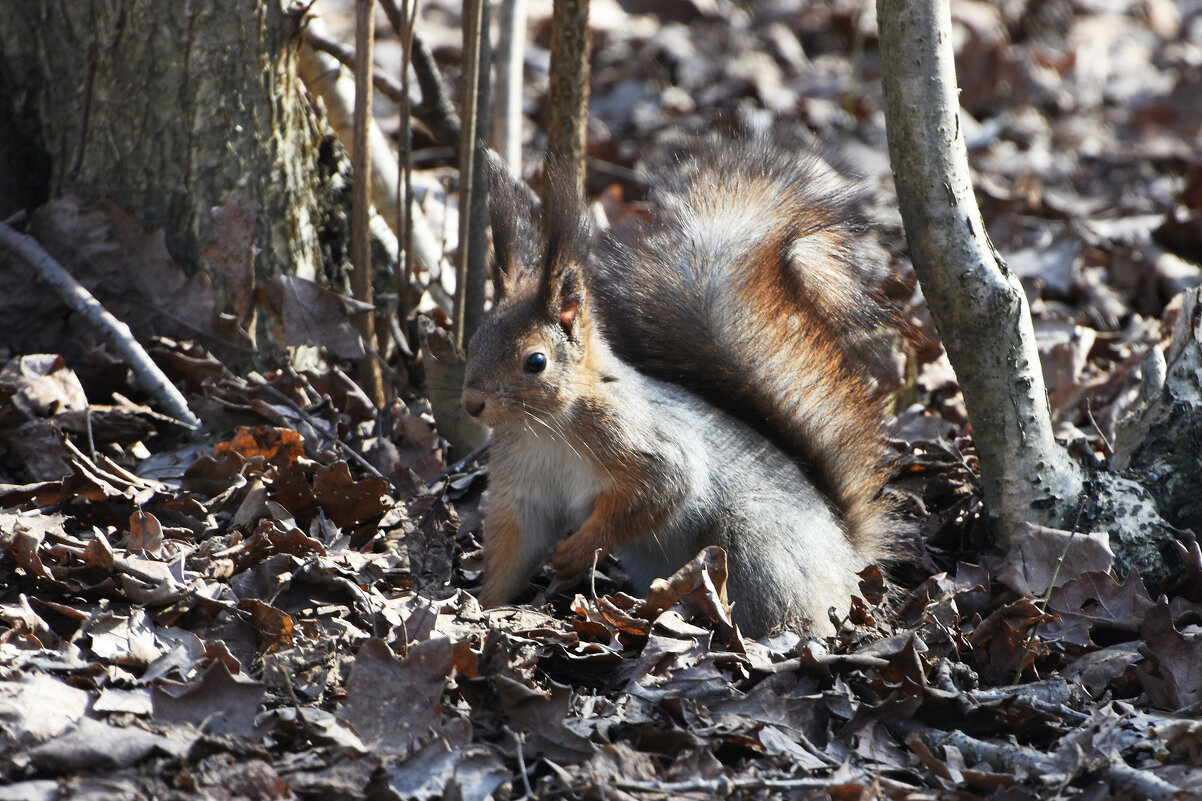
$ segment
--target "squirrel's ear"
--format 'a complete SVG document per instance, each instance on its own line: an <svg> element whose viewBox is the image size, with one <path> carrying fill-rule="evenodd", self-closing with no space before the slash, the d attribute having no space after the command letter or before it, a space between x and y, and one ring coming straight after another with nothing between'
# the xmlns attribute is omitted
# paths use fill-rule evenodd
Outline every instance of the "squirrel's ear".
<svg viewBox="0 0 1202 801"><path fill-rule="evenodd" d="M570 329L575 323L580 312L581 304L580 298L572 297L561 304L559 315L560 324L566 329Z"/></svg>
<svg viewBox="0 0 1202 801"><path fill-rule="evenodd" d="M576 337L581 318L587 307L587 290L584 272L590 231L588 218L577 186L574 165L566 159L552 156L547 161L547 195L544 204L544 238L545 248L537 302L552 319L556 319L571 339Z"/></svg>
<svg viewBox="0 0 1202 801"><path fill-rule="evenodd" d="M489 209L494 248L493 277L495 299L499 300L512 290L522 270L532 270L537 255L533 252L537 245L537 236L533 231L532 221L537 213L537 199L531 190L498 159L491 159L489 163Z"/></svg>
<svg viewBox="0 0 1202 801"><path fill-rule="evenodd" d="M544 284L547 290L545 297L540 289L540 300L542 307L550 318L556 321L570 340L577 341L579 337L579 327L586 313L586 291L579 263L556 264L555 275Z"/></svg>

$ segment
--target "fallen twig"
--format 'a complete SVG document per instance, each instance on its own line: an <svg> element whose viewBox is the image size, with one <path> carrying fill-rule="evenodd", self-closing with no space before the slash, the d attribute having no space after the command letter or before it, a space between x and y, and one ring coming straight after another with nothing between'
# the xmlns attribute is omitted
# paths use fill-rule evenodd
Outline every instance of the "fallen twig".
<svg viewBox="0 0 1202 801"><path fill-rule="evenodd" d="M1053 757L1020 745L992 743L974 738L959 731L946 731L908 720L890 720L887 724L903 741L909 736L918 736L929 749L951 746L961 752L967 758L1009 770L1020 768L1034 776L1062 773L1063 769ZM1091 772L1105 779L1118 796L1126 794L1151 801L1174 801L1186 797L1182 791L1151 773L1133 768L1118 760L1110 760L1103 766L1091 768Z"/></svg>
<svg viewBox="0 0 1202 801"><path fill-rule="evenodd" d="M667 795L689 793L706 793L714 797L730 797L733 793L742 791L765 790L827 789L832 783L830 778L808 777L804 778L776 779L761 778L703 779L669 782L617 780L613 787L629 792L647 792Z"/></svg>
<svg viewBox="0 0 1202 801"><path fill-rule="evenodd" d="M5 223L0 223L0 242L35 269L39 277L47 283L72 310L83 317L124 360L131 370L138 386L152 395L170 415L191 428L198 428L202 423L191 411L183 395L162 372L136 340L128 326L106 310L100 302L30 236L17 231Z"/></svg>
<svg viewBox="0 0 1202 801"><path fill-rule="evenodd" d="M463 471L467 465L481 456L489 447L491 441L486 441L457 461L443 470L429 485L429 487L453 474Z"/></svg>

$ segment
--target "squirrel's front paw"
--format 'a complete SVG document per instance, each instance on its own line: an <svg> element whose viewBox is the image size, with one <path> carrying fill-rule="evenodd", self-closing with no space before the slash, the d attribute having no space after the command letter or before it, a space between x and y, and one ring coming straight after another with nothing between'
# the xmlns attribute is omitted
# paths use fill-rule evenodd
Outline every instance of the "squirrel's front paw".
<svg viewBox="0 0 1202 801"><path fill-rule="evenodd" d="M551 563L557 575L564 578L569 578L583 573L605 556L606 549L597 546L590 538L581 536L581 532L577 532L559 544L552 554Z"/></svg>

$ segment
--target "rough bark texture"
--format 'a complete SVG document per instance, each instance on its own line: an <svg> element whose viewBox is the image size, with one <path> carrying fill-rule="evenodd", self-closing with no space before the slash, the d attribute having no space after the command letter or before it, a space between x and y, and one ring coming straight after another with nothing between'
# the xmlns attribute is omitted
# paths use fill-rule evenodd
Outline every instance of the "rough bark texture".
<svg viewBox="0 0 1202 801"><path fill-rule="evenodd" d="M374 0L356 0L356 35L355 100L353 126L353 161L354 179L352 191L353 205L351 250L353 269L351 275L353 297L370 307L374 307L373 277L370 226L372 183L371 118L374 23ZM368 352L357 364L357 375L361 386L379 409L386 402L380 367L373 354L377 349L375 310L367 309L356 314L353 319Z"/></svg>
<svg viewBox="0 0 1202 801"><path fill-rule="evenodd" d="M1144 405L1123 422L1117 434L1111 468L1133 478L1144 490L1144 504L1138 504L1135 493L1100 508L1099 517L1108 513L1110 506L1120 507L1109 514L1130 516L1155 504L1164 518L1150 518L1144 510L1142 525L1137 519L1120 531L1117 543L1112 535L1112 549L1127 563L1139 567L1142 575L1156 577L1164 573L1163 563L1176 564L1169 541L1176 533L1164 524L1202 534L1202 419L1202 294L1195 288L1181 295L1181 307L1168 349L1154 348L1143 364Z"/></svg>
<svg viewBox="0 0 1202 801"><path fill-rule="evenodd" d="M489 77L491 73L490 14L488 0L470 0L465 4L464 48L465 52L463 134L460 140L460 218L459 241L460 267L457 277L454 322L455 345L458 351L463 352L483 317L487 274L487 242L485 234L488 223L487 201L488 187L488 151L487 140L491 113Z"/></svg>
<svg viewBox="0 0 1202 801"><path fill-rule="evenodd" d="M1083 472L1053 437L1050 413L1030 316L1020 282L997 257L989 241L973 193L963 137L959 128L959 107L950 34L949 0L878 0L878 10L890 157L912 260L962 389L980 459L985 502L1002 547L1017 524L1026 521L1061 527L1073 519L1082 490Z"/></svg>
<svg viewBox="0 0 1202 801"><path fill-rule="evenodd" d="M582 190L584 183L589 91L589 72L591 41L588 31L589 0L553 0L548 133L547 153L561 155L576 164L578 185Z"/></svg>
<svg viewBox="0 0 1202 801"><path fill-rule="evenodd" d="M1142 477L1160 503L1167 518L1176 526L1202 532L1202 428L1202 298L1198 289L1190 289L1181 296L1181 307L1167 351L1155 348L1143 365L1145 405L1121 425L1116 441L1112 464L1116 470L1130 471Z"/></svg>
<svg viewBox="0 0 1202 801"><path fill-rule="evenodd" d="M0 5L0 120L0 141L11 143L38 174L24 176L20 203L27 205L72 192L89 199L108 197L149 229L163 229L172 256L189 270L200 268L200 248L213 240L210 212L235 188L256 213L257 278L261 281L282 272L317 277L322 264L341 266L345 235L329 237L337 242L323 254L322 231L343 225L339 182L327 180L337 163L318 128L294 71L293 23L277 0L191 0L181 3L127 0L86 3L33 0Z"/></svg>

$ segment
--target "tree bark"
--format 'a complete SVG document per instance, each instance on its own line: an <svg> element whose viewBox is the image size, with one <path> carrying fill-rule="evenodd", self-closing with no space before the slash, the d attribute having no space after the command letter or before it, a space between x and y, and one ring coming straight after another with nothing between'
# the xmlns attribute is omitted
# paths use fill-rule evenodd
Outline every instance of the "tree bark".
<svg viewBox="0 0 1202 801"><path fill-rule="evenodd" d="M953 59L949 0L877 0L890 159L913 263L963 392L980 461L985 502L999 546L1004 549L1017 524L1028 521L1061 528L1074 518L1082 494L1084 471L1054 439L1048 401L1027 303L1018 278L1001 262L988 239L973 192L964 141L959 126L959 106Z"/></svg>
<svg viewBox="0 0 1202 801"><path fill-rule="evenodd" d="M467 345L483 317L487 271L487 230L488 156L487 133L490 126L490 103L489 78L491 73L490 14L488 0L469 0L465 4L463 86L463 115L459 157L460 183L459 269L457 276L453 329L455 349L465 354Z"/></svg>
<svg viewBox="0 0 1202 801"><path fill-rule="evenodd" d="M588 104L590 91L589 74L591 43L588 31L589 0L553 0L548 133L547 152L575 164L578 188L583 191L585 176L585 154L587 141Z"/></svg>
<svg viewBox="0 0 1202 801"><path fill-rule="evenodd" d="M345 267L345 202L339 182L327 180L339 168L295 75L295 25L278 0L210 0L175 3L123 0L90 3L31 0L0 5L0 82L6 107L0 114L0 141L13 141L40 157L45 179L23 198L27 205L70 193L89 199L108 198L133 215L147 230L162 229L171 255L189 271L204 268L201 248L214 240L211 212L235 188L255 215L255 277L260 283L285 272L315 279ZM24 127L8 124L25 114Z"/></svg>
<svg viewBox="0 0 1202 801"><path fill-rule="evenodd" d="M353 200L351 250L353 267L350 281L354 297L371 308L356 314L353 321L363 339L368 353L357 363L357 375L360 385L379 409L386 403L380 367L374 358L377 347L373 284L374 273L371 246L370 225L372 184L371 121L374 26L375 0L356 0L356 35L355 98L353 120Z"/></svg>

